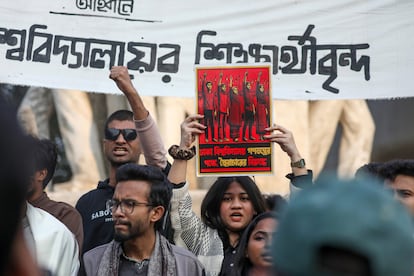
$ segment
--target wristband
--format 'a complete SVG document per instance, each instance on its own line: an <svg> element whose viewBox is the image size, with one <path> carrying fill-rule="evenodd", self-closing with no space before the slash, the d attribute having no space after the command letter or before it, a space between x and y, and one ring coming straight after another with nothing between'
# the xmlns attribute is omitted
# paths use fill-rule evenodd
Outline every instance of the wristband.
<svg viewBox="0 0 414 276"><path fill-rule="evenodd" d="M192 148L187 149L183 149L181 148L177 145L172 145L168 150L168 151L170 155L173 159L184 160L189 160L195 156L196 152L196 149L194 145Z"/></svg>

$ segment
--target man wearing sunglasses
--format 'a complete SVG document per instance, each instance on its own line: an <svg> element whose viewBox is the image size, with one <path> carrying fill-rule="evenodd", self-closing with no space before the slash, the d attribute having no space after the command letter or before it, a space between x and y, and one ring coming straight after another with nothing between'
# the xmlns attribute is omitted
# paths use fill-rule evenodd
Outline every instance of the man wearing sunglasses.
<svg viewBox="0 0 414 276"><path fill-rule="evenodd" d="M111 114L106 121L105 126L105 137L103 143L103 148L104 154L109 164L109 178L99 182L97 188L83 195L77 202L76 207L82 216L84 233L84 241L82 252L83 253L97 246L110 242L113 238L114 231L111 210L106 207L106 201L112 198L116 184L115 177L116 169L120 166L127 163L137 163L142 152L148 165L152 165L158 167L167 172L169 167L166 156L166 150L158 129L155 122L145 107L141 98L132 83L126 67L122 66L115 66L111 68L110 77L117 85L127 98L133 111L125 110L118 110Z"/></svg>
<svg viewBox="0 0 414 276"><path fill-rule="evenodd" d="M186 249L171 244L159 232L166 214L165 213L169 206L172 194L172 188L164 173L154 166L140 165L130 163L119 167L116 173L116 179L117 183L113 197L107 201L108 210L111 210L114 223L114 240L109 243L95 248L85 253L84 258L84 265L80 275L97 275L101 276L124 275L162 275L166 276L181 275L205 275L204 268L195 256Z"/></svg>

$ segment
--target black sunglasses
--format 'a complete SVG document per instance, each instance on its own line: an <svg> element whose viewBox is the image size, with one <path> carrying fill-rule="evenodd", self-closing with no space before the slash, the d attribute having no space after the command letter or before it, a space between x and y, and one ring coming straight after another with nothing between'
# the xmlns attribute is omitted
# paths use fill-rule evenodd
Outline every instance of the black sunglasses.
<svg viewBox="0 0 414 276"><path fill-rule="evenodd" d="M131 141L137 138L137 133L135 129L121 129L111 128L107 128L105 131L105 139L113 141L115 141L118 137L121 132L123 136L126 141Z"/></svg>

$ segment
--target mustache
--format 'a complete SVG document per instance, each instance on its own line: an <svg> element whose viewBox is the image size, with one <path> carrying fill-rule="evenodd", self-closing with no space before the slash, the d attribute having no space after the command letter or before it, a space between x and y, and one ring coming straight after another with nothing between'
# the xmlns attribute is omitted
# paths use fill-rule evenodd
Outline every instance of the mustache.
<svg viewBox="0 0 414 276"><path fill-rule="evenodd" d="M115 220L114 223L114 225L122 225L131 226L131 223L127 221L117 220Z"/></svg>

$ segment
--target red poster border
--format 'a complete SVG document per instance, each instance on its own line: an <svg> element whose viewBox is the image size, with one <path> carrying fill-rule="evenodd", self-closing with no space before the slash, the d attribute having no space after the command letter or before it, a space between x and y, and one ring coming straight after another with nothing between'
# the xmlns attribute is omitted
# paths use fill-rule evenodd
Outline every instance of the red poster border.
<svg viewBox="0 0 414 276"><path fill-rule="evenodd" d="M273 144L262 137L265 133L264 127L272 124L272 115L271 66L245 66L204 66L196 67L196 109L198 114L205 114L203 122L207 127L206 133L199 135L197 151L197 176L232 175L269 175L274 173L273 154ZM224 83L224 90L220 89ZM260 84L264 89L259 89Z"/></svg>

